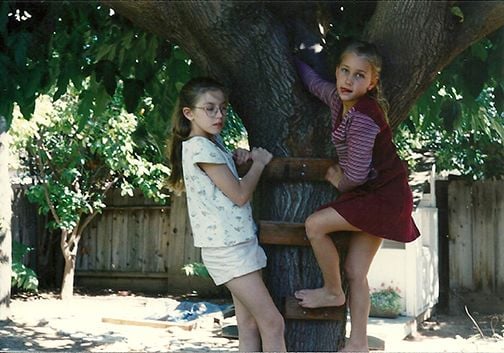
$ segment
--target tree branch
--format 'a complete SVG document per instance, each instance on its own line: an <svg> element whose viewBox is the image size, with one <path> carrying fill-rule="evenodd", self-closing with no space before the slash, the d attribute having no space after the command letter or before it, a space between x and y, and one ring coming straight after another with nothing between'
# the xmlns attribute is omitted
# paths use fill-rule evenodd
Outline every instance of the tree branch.
<svg viewBox="0 0 504 353"><path fill-rule="evenodd" d="M454 57L482 38L504 26L504 2L500 1L460 1L458 4L464 16L460 23L460 29L454 33L451 43L451 51L447 57L448 63L452 61Z"/></svg>
<svg viewBox="0 0 504 353"><path fill-rule="evenodd" d="M78 242L84 230L87 226L94 218L98 213L96 210L89 215L88 215L81 225L78 227L77 236ZM103 194L106 194L111 187L120 179L116 177L108 183L106 185L104 189L103 190Z"/></svg>
<svg viewBox="0 0 504 353"><path fill-rule="evenodd" d="M454 58L473 43L504 25L504 2L457 2L439 1L435 2L409 1L394 2L388 1L380 1L372 18L366 28L364 38L378 45L385 59L382 77L386 94L391 106L390 113L391 126L395 127L406 118L411 107L417 99L435 79L438 72L448 65ZM460 23L460 18L453 14L452 9L458 3L464 14L464 20Z"/></svg>
<svg viewBox="0 0 504 353"><path fill-rule="evenodd" d="M59 217L57 213L51 200L50 200L48 188L46 182L44 182L43 185L45 198L47 203L56 222L56 223L61 224L60 218ZM43 166L42 162L38 153L36 152L35 151L35 156L36 164L39 170L39 172L43 180L46 180L46 175ZM44 148L41 139L37 140L37 146L40 151L42 151L47 154L49 160L51 159L50 156L49 152Z"/></svg>

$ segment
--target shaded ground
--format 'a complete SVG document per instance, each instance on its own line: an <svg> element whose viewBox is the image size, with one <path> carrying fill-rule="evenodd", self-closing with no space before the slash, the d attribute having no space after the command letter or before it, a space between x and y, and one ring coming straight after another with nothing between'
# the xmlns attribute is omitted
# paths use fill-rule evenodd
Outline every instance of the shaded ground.
<svg viewBox="0 0 504 353"><path fill-rule="evenodd" d="M199 318L191 331L181 327L159 328L115 324L102 322L103 317L122 318L141 318L154 314L160 315L182 299L170 297L152 297L136 295L125 292L117 292L101 295L80 293L70 302L61 302L52 292L26 298L14 296L11 306L11 319L0 323L0 351L50 351L131 352L135 351L158 352L188 352L238 351L238 344L237 340L221 337L221 326L234 323L234 317L224 318L218 315L210 315ZM479 312L472 307L469 312L476 325L466 313L455 310L459 315L436 315L421 324L416 335L403 341L387 342L385 352L504 352L504 312L489 313Z"/></svg>

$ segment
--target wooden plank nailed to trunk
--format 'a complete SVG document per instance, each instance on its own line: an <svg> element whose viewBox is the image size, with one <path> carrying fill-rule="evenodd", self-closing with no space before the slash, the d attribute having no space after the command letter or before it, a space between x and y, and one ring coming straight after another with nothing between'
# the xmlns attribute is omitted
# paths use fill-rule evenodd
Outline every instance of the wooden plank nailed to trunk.
<svg viewBox="0 0 504 353"><path fill-rule="evenodd" d="M262 178L269 180L280 181L284 182L289 181L325 181L325 175L328 168L337 162L330 159L310 158L286 158L275 157L271 161L265 168ZM238 167L238 172L240 176L246 175L252 163L249 162Z"/></svg>
<svg viewBox="0 0 504 353"><path fill-rule="evenodd" d="M345 313L345 309L344 305L336 307L326 307L310 309L301 307L298 303L298 299L294 297L286 297L285 300L284 319L311 320L343 320Z"/></svg>

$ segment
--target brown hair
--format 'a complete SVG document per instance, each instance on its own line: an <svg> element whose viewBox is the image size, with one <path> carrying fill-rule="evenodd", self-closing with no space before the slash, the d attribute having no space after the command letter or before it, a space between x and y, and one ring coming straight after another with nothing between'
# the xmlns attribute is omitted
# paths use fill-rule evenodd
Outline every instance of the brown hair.
<svg viewBox="0 0 504 353"><path fill-rule="evenodd" d="M208 77L201 77L199 78L193 78L184 85L181 90L172 115L172 132L169 140L167 144L168 148L168 156L171 168L171 172L167 182L169 188L173 191L177 193L184 191L184 187L182 165L182 142L187 139L191 131L191 123L184 115L182 111L184 107L194 107L199 97L209 91L222 91L227 99L228 93L226 88L218 82Z"/></svg>
<svg viewBox="0 0 504 353"><path fill-rule="evenodd" d="M382 58L378 51L377 47L374 44L363 41L354 41L347 46L344 50L340 56L340 63L343 57L343 56L349 53L353 53L359 56L366 58L370 64L374 72L377 76L378 80L373 90L369 91L368 93L371 97L377 101L383 112L386 120L388 121L387 113L388 113L389 106L388 102L385 97L383 91L381 84L380 76L382 68Z"/></svg>

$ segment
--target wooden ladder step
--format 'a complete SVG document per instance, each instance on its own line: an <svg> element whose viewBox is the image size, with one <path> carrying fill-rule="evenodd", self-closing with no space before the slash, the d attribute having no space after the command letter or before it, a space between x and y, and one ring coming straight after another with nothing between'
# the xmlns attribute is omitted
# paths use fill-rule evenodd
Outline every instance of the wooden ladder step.
<svg viewBox="0 0 504 353"><path fill-rule="evenodd" d="M263 221L265 220L259 222L259 243L266 245L304 246L311 246L306 234L304 223L283 222L277 221ZM348 245L349 237L351 232L337 232L331 234L334 244L340 249L345 249Z"/></svg>
<svg viewBox="0 0 504 353"><path fill-rule="evenodd" d="M346 314L345 305L337 307L326 307L310 309L305 308L301 307L298 303L298 299L294 297L285 297L285 306L283 315L285 319L310 320L343 320Z"/></svg>
<svg viewBox="0 0 504 353"><path fill-rule="evenodd" d="M272 181L296 181L301 182L310 181L325 182L325 176L328 169L331 165L335 164L335 161L330 159L316 158L305 158L283 157L274 157L266 167L262 175L262 178ZM247 173L253 162L248 162L238 166L237 167L239 176L243 176Z"/></svg>
<svg viewBox="0 0 504 353"><path fill-rule="evenodd" d="M275 245L304 246L310 246L310 243L306 236L305 228L303 223L294 223L271 221L259 221L259 240L260 244Z"/></svg>

